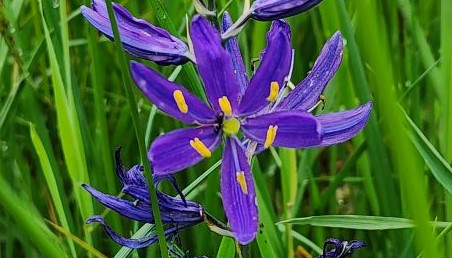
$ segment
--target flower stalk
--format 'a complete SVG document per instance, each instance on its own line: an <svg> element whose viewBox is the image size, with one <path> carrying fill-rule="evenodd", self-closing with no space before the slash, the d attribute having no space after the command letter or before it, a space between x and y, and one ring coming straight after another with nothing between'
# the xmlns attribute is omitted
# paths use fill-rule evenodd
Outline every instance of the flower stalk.
<svg viewBox="0 0 452 258"><path fill-rule="evenodd" d="M109 17L113 31L116 46L119 50L119 57L122 68L121 70L124 87L127 96L128 104L130 108L131 114L139 149L140 156L144 166L144 174L147 182L153 214L155 221L161 254L162 257L167 258L169 257L167 247L164 230L157 199L156 191L149 163L147 162L147 158L143 132L139 124L138 112L132 89L132 83L129 72L126 56L124 52L124 48L121 41L116 19L114 14L111 0L107 0L106 3Z"/></svg>

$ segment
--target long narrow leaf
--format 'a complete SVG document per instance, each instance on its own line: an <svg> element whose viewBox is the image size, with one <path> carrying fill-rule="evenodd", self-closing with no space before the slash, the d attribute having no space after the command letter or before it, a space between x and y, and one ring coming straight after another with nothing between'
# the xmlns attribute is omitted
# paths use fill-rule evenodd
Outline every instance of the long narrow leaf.
<svg viewBox="0 0 452 258"><path fill-rule="evenodd" d="M405 113L408 124L411 130L410 136L411 140L416 147L418 151L423 158L436 180L452 195L452 168L425 136L417 126L406 113Z"/></svg>
<svg viewBox="0 0 452 258"><path fill-rule="evenodd" d="M40 137L37 132L34 125L30 123L30 136L41 165L46 181L48 187L60 221L64 229L70 232L70 229L64 208L59 191L56 179L55 180L54 174L55 172L51 165L49 158ZM76 257L75 247L72 239L68 238L69 246L73 257Z"/></svg>
<svg viewBox="0 0 452 258"><path fill-rule="evenodd" d="M321 227L344 228L362 230L378 230L401 229L412 228L416 226L415 221L406 218L386 217L375 216L355 215L325 215L321 216L314 216L302 218L298 218L282 221L277 224L285 224L308 225ZM452 222L438 222L431 222L432 226L442 228L452 225Z"/></svg>

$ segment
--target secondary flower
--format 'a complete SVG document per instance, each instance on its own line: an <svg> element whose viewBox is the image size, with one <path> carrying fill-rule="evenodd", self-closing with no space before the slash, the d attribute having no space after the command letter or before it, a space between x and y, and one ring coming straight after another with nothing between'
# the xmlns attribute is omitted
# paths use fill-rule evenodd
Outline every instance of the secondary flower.
<svg viewBox="0 0 452 258"><path fill-rule="evenodd" d="M264 21L268 21L280 19L296 15L309 10L318 4L323 0L257 0L253 2L250 8L246 8L243 14L239 18L222 36L224 39L229 38L239 33L245 23L251 18L257 20Z"/></svg>
<svg viewBox="0 0 452 258"><path fill-rule="evenodd" d="M151 60L161 65L181 64L186 62L193 57L186 44L179 39L171 35L165 30L155 26L144 20L133 17L130 12L119 4L112 3L119 30L121 40L126 51L131 54L140 58ZM91 8L84 6L81 7L81 13L96 29L110 39L114 38L106 5L103 0L93 0L91 4Z"/></svg>
<svg viewBox="0 0 452 258"><path fill-rule="evenodd" d="M366 246L364 242L357 240L345 241L341 241L337 239L331 238L325 241L323 249L323 254L319 255L314 258L341 258L349 256L355 251L362 248Z"/></svg>
<svg viewBox="0 0 452 258"><path fill-rule="evenodd" d="M306 11L312 8L321 2L323 0L255 0L250 9L250 16L254 19L259 20L266 21L284 18L292 16Z"/></svg>
<svg viewBox="0 0 452 258"><path fill-rule="evenodd" d="M115 156L116 160L116 172L118 177L123 185L122 192L132 197L134 201L127 200L103 193L85 184L82 185L91 195L108 208L127 218L141 222L155 224L149 194L145 177L143 175L143 166L136 165L127 171L121 163L120 156L120 149L118 149ZM197 203L185 200L173 177L170 175L162 176L154 175L154 181L156 185L164 179L170 180L173 185L182 198L181 199L170 196L160 191L157 191L157 197L162 218L162 222L168 226L164 233L167 237L175 234L181 229L195 225L203 221L203 208ZM132 248L142 248L150 245L158 240L157 234L153 234L139 239L128 239L118 235L106 223L102 217L96 215L85 221L88 224L95 222L101 223L108 235L118 244Z"/></svg>
<svg viewBox="0 0 452 258"><path fill-rule="evenodd" d="M148 155L157 175L167 175L184 169L208 157L219 145L224 135L225 141L221 171L221 188L223 205L231 228L238 242L246 244L252 241L256 235L258 224L257 204L253 178L245 153L245 148L236 135L241 131L247 138L262 144L266 148L274 146L293 148L325 146L345 141L357 134L365 126L371 107L371 102L356 109L316 117L308 112L318 102L321 92L339 65L342 51L342 40L339 34L335 34L324 49L313 70L314 76L308 76L309 81L299 85L308 88L294 91L287 96L288 102L278 109L278 104L290 75L292 56L292 49L290 43L290 28L283 20L274 21L267 37L267 46L261 55L262 60L255 74L248 84L237 79L237 68L241 61L237 56L231 59L230 53L222 47L219 33L203 17L195 16L191 24L191 33L198 71L203 80L207 97L210 105L204 103L180 85L169 81L158 73L136 62L131 63L132 76L140 89L159 109L184 122L197 126L176 130L158 137L151 146ZM304 110L313 101L313 105ZM319 78L320 74L326 78Z"/></svg>

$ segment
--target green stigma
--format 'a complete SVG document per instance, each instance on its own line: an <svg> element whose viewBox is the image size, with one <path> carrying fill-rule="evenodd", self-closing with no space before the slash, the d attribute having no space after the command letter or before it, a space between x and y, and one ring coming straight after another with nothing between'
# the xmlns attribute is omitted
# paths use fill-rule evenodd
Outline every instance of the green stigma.
<svg viewBox="0 0 452 258"><path fill-rule="evenodd" d="M231 118L226 120L223 122L223 132L227 134L228 135L236 135L238 132L240 128L240 122L235 118Z"/></svg>

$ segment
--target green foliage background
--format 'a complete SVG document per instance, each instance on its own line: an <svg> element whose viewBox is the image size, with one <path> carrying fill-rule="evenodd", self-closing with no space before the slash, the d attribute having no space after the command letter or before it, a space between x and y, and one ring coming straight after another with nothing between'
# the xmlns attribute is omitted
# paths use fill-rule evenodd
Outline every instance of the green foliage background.
<svg viewBox="0 0 452 258"><path fill-rule="evenodd" d="M357 252L353 257L451 257L452 239L449 234L452 224L452 114L452 0L425 1L403 0L324 0L318 7L288 20L292 27L295 63L292 81L296 83L306 76L325 41L338 29L346 39L342 66L325 92L327 106L320 113L352 108L372 99L375 106L365 131L351 141L329 148L300 150L274 149L259 155L252 165L258 191L261 227L257 239L249 247L249 257L295 257L303 248L313 255L318 255L327 237L364 240L369 246ZM87 226L83 223L90 215L103 214L115 230L128 237L142 227L106 210L79 186L84 183L111 194L120 194L120 185L115 176L112 158L114 149L121 144L124 163L130 166L141 162L129 105L124 91L119 49L111 42L98 34L80 15L79 7L90 1L26 0L0 0L0 257L46 257L125 256L129 253L111 241L99 226ZM218 162L221 156L218 150L211 158L176 175L180 186L186 189L187 197L201 203L210 213L225 221L219 190ZM190 0L119 1L136 16L173 31L186 40L186 14L189 18L196 12ZM235 257L234 241L214 234L202 224L180 233L180 240L169 240L170 246L179 241L183 250L189 251L188 256ZM134 88L140 127L145 133L146 147L158 135L183 125L156 110L139 91ZM238 38L250 74L250 63L266 45L265 34L271 23L250 21ZM161 67L146 63L195 92L202 92L193 65ZM228 10L235 19L241 14L243 0L216 0L219 9L229 4ZM134 257L159 257L158 244L130 254ZM163 184L162 189L171 192L171 186ZM275 224L284 220L291 220L285 224Z"/></svg>

